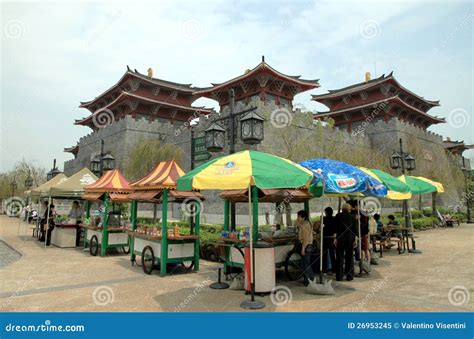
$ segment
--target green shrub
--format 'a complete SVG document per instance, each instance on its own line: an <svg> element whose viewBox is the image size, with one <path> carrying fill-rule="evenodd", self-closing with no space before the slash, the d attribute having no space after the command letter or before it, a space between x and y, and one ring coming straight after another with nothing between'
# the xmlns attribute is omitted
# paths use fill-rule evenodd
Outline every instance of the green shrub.
<svg viewBox="0 0 474 339"><path fill-rule="evenodd" d="M423 218L413 219L412 221L413 227L418 230L423 229L430 228L438 224L439 220L435 217L421 217Z"/></svg>
<svg viewBox="0 0 474 339"><path fill-rule="evenodd" d="M411 210L411 213L412 219L416 219L423 218L424 216L423 211L419 210L418 210L414 209L416 210Z"/></svg>

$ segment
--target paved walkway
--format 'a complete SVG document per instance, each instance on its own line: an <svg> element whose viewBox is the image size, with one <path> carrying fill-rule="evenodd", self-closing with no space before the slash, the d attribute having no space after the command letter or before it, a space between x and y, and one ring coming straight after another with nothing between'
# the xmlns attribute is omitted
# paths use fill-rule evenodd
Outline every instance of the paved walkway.
<svg viewBox="0 0 474 339"><path fill-rule="evenodd" d="M156 273L149 276L142 272L141 267L131 266L128 255L110 255L104 258L92 257L81 249L62 249L54 247L46 248L31 237L31 232L26 230L25 223L20 226L20 236L17 236L18 220L0 216L0 239L23 255L15 261L0 269L0 311L224 311L241 311L240 303L247 298L241 291L213 290L206 286L216 279L216 263L201 261L200 273L181 274L162 278ZM474 311L474 306L472 298L474 275L473 255L474 225L464 224L453 229L437 229L418 233L417 246L424 252L418 255L406 254L398 255L395 250L387 252L379 266L372 266L371 277L357 278L351 282L335 283L336 296L318 296L305 294L302 284L281 280L276 284L289 288L276 298L262 297L267 306L263 311L462 311Z"/></svg>

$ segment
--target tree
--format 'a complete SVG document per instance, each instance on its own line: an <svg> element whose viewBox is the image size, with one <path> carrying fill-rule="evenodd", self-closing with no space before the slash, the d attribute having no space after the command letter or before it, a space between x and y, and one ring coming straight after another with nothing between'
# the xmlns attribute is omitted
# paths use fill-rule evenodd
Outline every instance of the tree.
<svg viewBox="0 0 474 339"><path fill-rule="evenodd" d="M125 173L127 178L132 181L137 180L143 177L156 166L158 162L169 160L174 160L180 163L184 156L184 151L179 147L173 144L162 143L159 139L139 139L132 147L128 155L125 165Z"/></svg>
<svg viewBox="0 0 474 339"><path fill-rule="evenodd" d="M25 181L29 174L33 180L33 185L31 188L37 187L46 181L46 169L40 166L37 166L32 163L27 161L24 159L21 161L16 163L13 170L6 172L0 174L0 199L4 199L10 197L13 192L11 184L14 180L17 186L14 191L15 195L16 196L24 197L24 192L28 189L25 185Z"/></svg>

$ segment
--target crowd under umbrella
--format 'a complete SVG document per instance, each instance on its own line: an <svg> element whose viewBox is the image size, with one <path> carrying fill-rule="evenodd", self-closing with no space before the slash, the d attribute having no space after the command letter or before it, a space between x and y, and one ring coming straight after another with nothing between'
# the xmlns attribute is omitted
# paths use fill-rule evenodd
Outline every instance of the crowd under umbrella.
<svg viewBox="0 0 474 339"><path fill-rule="evenodd" d="M387 195L387 187L377 180L355 166L340 161L324 158L318 158L316 159L306 160L299 163L300 165L309 169L314 173L314 178L310 190L314 195L321 196L325 195L340 196L368 196L383 197ZM320 234L321 238L320 255L320 279L319 283L324 286L323 277L323 252L324 212L322 207L321 216L321 230ZM359 239L358 248L360 255L362 255L361 250L360 208L358 208L359 217L357 226ZM363 260L360 260L360 270L362 273L363 267Z"/></svg>
<svg viewBox="0 0 474 339"><path fill-rule="evenodd" d="M207 190L239 190L246 189L248 193L250 238L250 273L251 299L242 302L241 307L249 309L258 309L266 306L263 302L255 299L255 287L254 244L258 239L258 189L265 189L292 188L309 187L313 176L310 171L286 159L273 155L256 151L247 150L217 158L199 166L182 177L178 179L177 189L190 191L194 189Z"/></svg>

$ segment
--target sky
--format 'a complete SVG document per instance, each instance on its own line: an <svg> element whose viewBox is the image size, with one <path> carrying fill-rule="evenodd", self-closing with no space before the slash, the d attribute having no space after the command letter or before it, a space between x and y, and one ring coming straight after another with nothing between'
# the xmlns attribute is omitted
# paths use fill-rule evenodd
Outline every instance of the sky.
<svg viewBox="0 0 474 339"><path fill-rule="evenodd" d="M318 94L363 81L365 72L372 72L372 77L393 72L397 80L405 87L430 100L440 100L441 106L433 108L429 113L447 119L447 123L429 127L430 131L474 145L473 82L473 35L474 9L472 1L245 1L179 1L128 1L2 2L1 7L0 172L12 169L15 163L24 159L49 170L55 157L61 165L74 156L63 152L63 148L75 145L79 138L91 132L88 127L73 125L74 120L89 115L87 110L78 107L81 101L91 100L117 82L128 66L145 74L149 67L153 68L155 77L202 87L228 80L256 66L264 55L267 63L282 73L320 80L321 87L297 95L293 104L300 104L310 110L327 111L326 107L311 100L311 94ZM199 99L194 104L217 108L217 102L207 99ZM474 150L463 153L466 157L474 158Z"/></svg>

